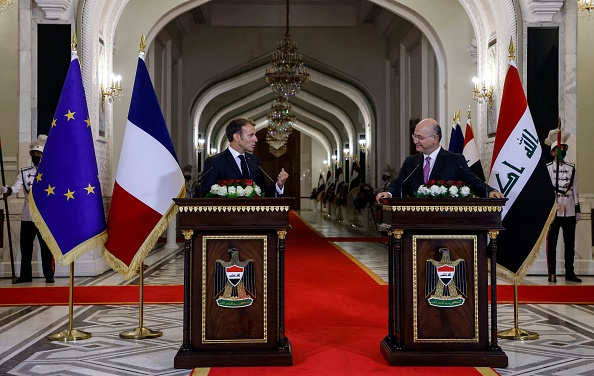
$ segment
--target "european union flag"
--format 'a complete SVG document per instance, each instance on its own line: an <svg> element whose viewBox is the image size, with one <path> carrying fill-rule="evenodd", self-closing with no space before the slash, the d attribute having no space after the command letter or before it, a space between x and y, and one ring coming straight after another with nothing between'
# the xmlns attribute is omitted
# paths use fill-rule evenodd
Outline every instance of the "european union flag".
<svg viewBox="0 0 594 376"><path fill-rule="evenodd" d="M36 177L30 193L30 207L33 219L57 261L64 265L70 264L82 254L104 244L106 239L106 224L91 127L78 57L74 52L51 126Z"/></svg>

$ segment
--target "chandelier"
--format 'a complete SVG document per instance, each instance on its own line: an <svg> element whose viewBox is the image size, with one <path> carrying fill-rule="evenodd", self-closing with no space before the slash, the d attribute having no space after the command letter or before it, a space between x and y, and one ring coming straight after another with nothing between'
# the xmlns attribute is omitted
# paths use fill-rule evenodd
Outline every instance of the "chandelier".
<svg viewBox="0 0 594 376"><path fill-rule="evenodd" d="M15 0L0 0L0 14L7 10L13 3L14 5Z"/></svg>
<svg viewBox="0 0 594 376"><path fill-rule="evenodd" d="M273 101L271 107L271 112L267 115L268 123L268 127L266 141L269 145L269 151L278 158L287 151L286 144L291 133L293 124L296 118L295 114L291 111L291 107L287 99L281 96L278 99Z"/></svg>
<svg viewBox="0 0 594 376"><path fill-rule="evenodd" d="M297 44L290 39L289 28L289 0L286 0L286 31L283 40L277 43L277 50L272 56L271 67L266 69L265 78L273 91L286 98L293 96L301 91L302 86L310 80L310 75L307 69L304 67L302 54L298 53Z"/></svg>

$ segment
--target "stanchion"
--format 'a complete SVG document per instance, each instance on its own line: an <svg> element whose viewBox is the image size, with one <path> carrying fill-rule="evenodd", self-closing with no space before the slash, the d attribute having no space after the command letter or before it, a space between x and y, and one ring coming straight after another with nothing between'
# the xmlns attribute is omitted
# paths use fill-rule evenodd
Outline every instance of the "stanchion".
<svg viewBox="0 0 594 376"><path fill-rule="evenodd" d="M143 284L144 276L144 265L141 265L139 269L139 286L140 290L139 313L139 326L135 329L128 331L124 331L119 334L120 338L129 339L136 339L155 338L160 337L164 334L160 331L153 330L143 327L143 292L144 282Z"/></svg>
<svg viewBox="0 0 594 376"><path fill-rule="evenodd" d="M52 341L74 341L88 339L92 337L93 334L78 330L73 329L73 309L74 275L74 261L70 265L70 279L69 302L69 322L68 329L60 332L49 335L48 339Z"/></svg>
<svg viewBox="0 0 594 376"><path fill-rule="evenodd" d="M497 337L502 339L525 340L533 340L539 338L539 334L534 332L530 332L519 328L518 319L518 290L517 283L514 283L514 328L506 330L498 331ZM492 301L491 304L497 304L497 301Z"/></svg>

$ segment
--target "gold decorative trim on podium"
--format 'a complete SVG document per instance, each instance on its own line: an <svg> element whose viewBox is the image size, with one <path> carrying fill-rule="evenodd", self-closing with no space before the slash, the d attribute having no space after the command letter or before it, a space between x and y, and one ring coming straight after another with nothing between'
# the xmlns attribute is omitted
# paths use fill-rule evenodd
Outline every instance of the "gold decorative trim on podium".
<svg viewBox="0 0 594 376"><path fill-rule="evenodd" d="M231 206L227 205L215 206L201 206L193 205L191 206L179 206L179 211L183 213L186 212L211 212L215 213L230 212L288 212L290 208L289 206Z"/></svg>
<svg viewBox="0 0 594 376"><path fill-rule="evenodd" d="M267 250L268 246L268 239L266 235L247 235L243 236L227 235L216 235L208 236L206 235L202 237L202 279L201 284L202 298L202 312L201 316L202 334L201 340L203 344L246 343L266 343L268 340L268 258ZM206 242L209 240L240 240L242 239L259 240L263 241L262 253L263 257L263 292L262 296L263 302L263 338L245 339L215 340L206 338L206 311L208 295L207 290L207 262L206 257L207 253Z"/></svg>
<svg viewBox="0 0 594 376"><path fill-rule="evenodd" d="M384 205L382 209L386 211L401 212L502 212L502 206L489 205L485 206L479 205L437 205L433 206L425 205L398 205L392 206Z"/></svg>
<svg viewBox="0 0 594 376"><path fill-rule="evenodd" d="M479 323L478 300L478 237L475 235L412 235L412 259L417 261L417 240L422 239L469 239L473 241L473 273L474 317L474 337L466 339L455 338L449 339L445 338L435 339L420 339L418 335L418 275L417 262L413 261L412 282L413 306L413 342L418 343L479 343ZM446 310L451 308L442 308Z"/></svg>

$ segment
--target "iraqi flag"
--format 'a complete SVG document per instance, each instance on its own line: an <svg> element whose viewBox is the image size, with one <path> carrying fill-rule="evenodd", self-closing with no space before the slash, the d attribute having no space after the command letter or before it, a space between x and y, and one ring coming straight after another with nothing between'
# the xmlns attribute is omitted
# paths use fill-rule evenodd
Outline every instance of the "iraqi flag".
<svg viewBox="0 0 594 376"><path fill-rule="evenodd" d="M464 145L462 154L463 154L470 168L480 180L485 181L485 177L480 159L478 150L472 129L470 115L468 117L464 138Z"/></svg>
<svg viewBox="0 0 594 376"><path fill-rule="evenodd" d="M176 206L172 198L180 198L185 196L185 181L163 116L142 55L139 59L118 168L107 223L108 240L103 251L103 255L112 268L128 279L136 274L143 261L176 213Z"/></svg>
<svg viewBox="0 0 594 376"><path fill-rule="evenodd" d="M528 106L515 62L511 60L505 80L493 152L489 185L497 189L505 195L508 200L503 208L502 223L505 228L497 237L498 248L497 257L497 275L512 283L519 284L536 258L542 243L546 236L550 224L556 213L555 195L542 154L542 150Z"/></svg>
<svg viewBox="0 0 594 376"><path fill-rule="evenodd" d="M461 127L459 123L459 119L452 124L452 128L449 146L448 151L462 154L464 146L464 136Z"/></svg>

